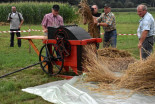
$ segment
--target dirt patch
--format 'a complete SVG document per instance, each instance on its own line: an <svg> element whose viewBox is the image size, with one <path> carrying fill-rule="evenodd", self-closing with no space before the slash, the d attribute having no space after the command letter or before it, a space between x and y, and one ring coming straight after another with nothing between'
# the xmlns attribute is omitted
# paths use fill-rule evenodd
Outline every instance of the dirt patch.
<svg viewBox="0 0 155 104"><path fill-rule="evenodd" d="M5 22L0 22L0 26L5 26L10 24Z"/></svg>

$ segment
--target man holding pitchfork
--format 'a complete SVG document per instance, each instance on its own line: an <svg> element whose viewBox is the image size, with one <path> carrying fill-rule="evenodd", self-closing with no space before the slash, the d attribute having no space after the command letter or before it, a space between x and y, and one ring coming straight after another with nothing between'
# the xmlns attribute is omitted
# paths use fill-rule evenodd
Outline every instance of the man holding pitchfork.
<svg viewBox="0 0 155 104"><path fill-rule="evenodd" d="M139 22L139 26L137 30L137 34L139 39L138 47L140 50L140 59L145 59L152 53L153 49L153 35L155 35L155 22L153 16L149 13L147 11L147 6L141 4L137 6L137 13L141 18Z"/></svg>

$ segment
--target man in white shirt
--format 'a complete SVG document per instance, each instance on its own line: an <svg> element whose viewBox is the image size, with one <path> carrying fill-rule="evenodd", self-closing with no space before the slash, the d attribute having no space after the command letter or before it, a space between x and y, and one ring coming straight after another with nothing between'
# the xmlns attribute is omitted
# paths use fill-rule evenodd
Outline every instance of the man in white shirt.
<svg viewBox="0 0 155 104"><path fill-rule="evenodd" d="M14 32L12 31L20 31L20 29L24 21L22 14L16 11L16 7L14 6L12 7L12 11L13 12L9 13L8 17L8 21L10 21L10 32L11 30L10 35L11 35L10 40L10 47L14 47ZM18 39L18 47L21 47L21 39ZM16 32L16 36L19 37L20 37L20 32Z"/></svg>
<svg viewBox="0 0 155 104"><path fill-rule="evenodd" d="M137 30L137 34L139 39L138 48L139 48L141 52L140 51L142 58L142 59L146 59L151 54L153 50L153 46L154 42L153 40L153 36L155 32L155 25L154 21L155 23L153 16L149 13L147 11L147 6L143 5L138 5L137 8L137 13L141 18L139 22L139 26Z"/></svg>

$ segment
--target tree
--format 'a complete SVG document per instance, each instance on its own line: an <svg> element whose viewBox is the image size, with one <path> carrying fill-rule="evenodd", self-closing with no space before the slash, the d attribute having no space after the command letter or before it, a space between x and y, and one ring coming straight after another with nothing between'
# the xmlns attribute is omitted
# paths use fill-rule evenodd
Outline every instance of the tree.
<svg viewBox="0 0 155 104"><path fill-rule="evenodd" d="M119 8L123 8L124 6L121 1L118 1L117 6L115 7Z"/></svg>
<svg viewBox="0 0 155 104"><path fill-rule="evenodd" d="M113 8L116 8L118 6L116 5L117 3L113 0L110 2L110 6Z"/></svg>
<svg viewBox="0 0 155 104"><path fill-rule="evenodd" d="M155 7L155 0L150 0L150 5L153 7Z"/></svg>

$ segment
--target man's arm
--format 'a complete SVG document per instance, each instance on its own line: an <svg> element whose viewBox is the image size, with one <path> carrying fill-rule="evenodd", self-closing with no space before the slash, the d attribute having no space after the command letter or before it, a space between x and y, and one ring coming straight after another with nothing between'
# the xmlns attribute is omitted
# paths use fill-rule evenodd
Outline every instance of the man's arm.
<svg viewBox="0 0 155 104"><path fill-rule="evenodd" d="M113 16L111 16L111 17L107 19L105 23L98 23L99 27L100 26L108 27L110 24L111 26L115 17Z"/></svg>
<svg viewBox="0 0 155 104"><path fill-rule="evenodd" d="M19 29L20 29L24 21L25 20L21 20L19 27Z"/></svg>
<svg viewBox="0 0 155 104"><path fill-rule="evenodd" d="M11 13L9 13L7 20L8 21L10 22L11 20Z"/></svg>
<svg viewBox="0 0 155 104"><path fill-rule="evenodd" d="M94 23L98 25L96 26L102 26L107 27L109 25L107 23L103 23L102 21L103 17L103 14L101 14L100 17L99 17L95 19L94 18Z"/></svg>
<svg viewBox="0 0 155 104"><path fill-rule="evenodd" d="M97 23L98 26L102 26L107 27L109 25L106 23Z"/></svg>
<svg viewBox="0 0 155 104"><path fill-rule="evenodd" d="M19 13L18 16L19 16L19 20L21 20L19 27L19 29L20 29L24 21L24 19L21 13Z"/></svg>
<svg viewBox="0 0 155 104"><path fill-rule="evenodd" d="M45 15L43 19L41 25L42 23L42 28L44 33L47 33L47 28L46 27L48 19L47 20L47 15Z"/></svg>
<svg viewBox="0 0 155 104"><path fill-rule="evenodd" d="M142 33L141 37L138 44L138 48L141 48L142 46L142 44L146 38L149 31L148 30L144 30Z"/></svg>

